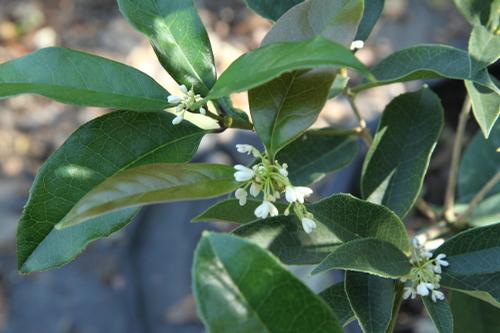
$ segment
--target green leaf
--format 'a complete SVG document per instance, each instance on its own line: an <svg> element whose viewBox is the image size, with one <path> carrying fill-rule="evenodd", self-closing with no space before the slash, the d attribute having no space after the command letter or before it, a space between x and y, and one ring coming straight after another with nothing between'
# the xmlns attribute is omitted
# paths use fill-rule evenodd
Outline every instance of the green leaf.
<svg viewBox="0 0 500 333"><path fill-rule="evenodd" d="M265 332L301 332L342 333L342 329L328 305L317 296L288 271L274 258L256 245L231 235L205 233L196 250L193 272L193 287L199 314L209 332L219 333L226 332L236 333Z"/></svg>
<svg viewBox="0 0 500 333"><path fill-rule="evenodd" d="M385 0L365 0L363 17L358 29L355 39L358 40L366 40L369 36L378 20L384 8Z"/></svg>
<svg viewBox="0 0 500 333"><path fill-rule="evenodd" d="M352 310L347 297L344 286L344 281L337 283L326 289L322 291L319 295L328 304L335 314L339 321L342 326L344 326L355 320L355 316Z"/></svg>
<svg viewBox="0 0 500 333"><path fill-rule="evenodd" d="M353 92L359 92L363 90L378 86L399 82L428 79L441 78L446 78L460 80L468 80L473 82L490 88L498 93L499 89L495 86L485 68L478 72L475 69L481 68L481 64L474 59L470 57L468 53L463 50L447 46L435 44L423 44L404 49L394 53L384 59L372 69L372 73L375 77L376 81L365 83L353 88Z"/></svg>
<svg viewBox="0 0 500 333"><path fill-rule="evenodd" d="M329 255L313 270L312 274L316 274L334 269L338 269L345 270L362 272L388 278L397 278L405 275L409 273L412 267L406 255L393 244L373 238L363 238L348 242L339 246Z"/></svg>
<svg viewBox="0 0 500 333"><path fill-rule="evenodd" d="M185 85L189 88L193 87L197 93L205 95L214 84L216 77L212 51L207 33L199 17L192 0L118 0L119 7L121 12L131 25L148 37L155 51L160 62L174 79L178 82Z"/></svg>
<svg viewBox="0 0 500 333"><path fill-rule="evenodd" d="M498 123L492 131L489 139L487 140L478 132L466 149L464 153L460 164L458 182L458 203L465 207L472 199L500 170L500 155L495 151L500 145L500 123ZM475 226L484 225L490 223L495 223L500 221L500 212L498 208L500 204L500 184L497 184L486 196L484 201L475 209L468 224Z"/></svg>
<svg viewBox="0 0 500 333"><path fill-rule="evenodd" d="M478 25L489 26L491 31L495 31L498 26L498 13L500 2L497 0L454 0L455 4L468 21L473 25Z"/></svg>
<svg viewBox="0 0 500 333"><path fill-rule="evenodd" d="M287 146L277 154L277 159L282 163L288 163L289 177L292 184L305 186L320 180L329 173L339 170L347 166L357 156L358 148L356 137L353 137L352 132L345 131L337 129L326 128L324 129L308 131L299 138Z"/></svg>
<svg viewBox="0 0 500 333"><path fill-rule="evenodd" d="M374 237L392 243L404 252L409 254L410 246L405 227L397 216L385 207L370 203L345 194L338 194L317 203L306 206L314 215L317 221L317 228L310 234L305 233L299 220L294 216L284 216L256 221L242 226L233 232L238 235L251 240L263 247L268 249L274 254L279 257L282 262L292 265L317 264L342 243L361 238Z"/></svg>
<svg viewBox="0 0 500 333"><path fill-rule="evenodd" d="M372 202L382 204L389 208L401 217L405 216L416 201L421 190L430 159L443 127L444 120L443 111L439 97L429 89L425 88L416 92L404 94L394 99L386 108L383 114L373 143L365 159L363 167L361 184L363 196Z"/></svg>
<svg viewBox="0 0 500 333"><path fill-rule="evenodd" d="M477 84L470 81L465 81L465 85L468 93L471 99L473 114L483 133L485 138L488 138L496 123L500 115L500 95L492 89ZM492 78L496 85L496 87L500 87L496 80Z"/></svg>
<svg viewBox="0 0 500 333"><path fill-rule="evenodd" d="M141 111L158 111L167 107L168 92L164 89L149 76L129 66L103 58L74 50L59 48L46 48L25 56L0 65L0 99L21 94L36 94L69 104Z"/></svg>
<svg viewBox="0 0 500 333"><path fill-rule="evenodd" d="M111 212L127 208L136 207L157 203L187 200L206 199L229 193L238 188L240 184L234 180L234 169L229 166L214 164L177 164L155 163L122 171L108 178L89 192L75 204L71 210L57 226L59 228L65 228Z"/></svg>
<svg viewBox="0 0 500 333"><path fill-rule="evenodd" d="M85 224L62 230L53 229L81 198L104 180L120 171L128 168L155 162L187 162L192 158L205 131L185 122L175 127L171 126L172 115L162 112L141 113L126 111L119 111L97 118L79 128L47 161L40 169L34 182L18 228L17 241L18 268L21 272L26 273L57 267L69 262L85 248L88 243L96 239L103 238L125 226L136 213L136 209L128 209L89 221Z"/></svg>
<svg viewBox="0 0 500 333"><path fill-rule="evenodd" d="M250 90L284 74L296 70L323 67L349 67L359 72L366 77L370 77L370 72L346 47L319 36L313 39L297 42L283 42L270 44L249 52L239 58L223 73L210 92L207 99L215 99L239 92Z"/></svg>
<svg viewBox="0 0 500 333"><path fill-rule="evenodd" d="M283 14L291 8L299 3L303 2L305 0L282 0L278 1L272 0L244 0L248 7L249 7L257 13L262 16L268 19L275 21L279 19Z"/></svg>
<svg viewBox="0 0 500 333"><path fill-rule="evenodd" d="M299 220L294 216L280 216L246 224L234 230L234 234L252 241L262 247L267 249L280 259L281 262L290 265L303 265L316 264L320 262L338 246L342 243L331 230L330 226L319 221L317 223L317 228L310 234L305 233Z"/></svg>
<svg viewBox="0 0 500 333"><path fill-rule="evenodd" d="M392 316L392 310L395 297L394 285L393 280L387 279L372 275L358 272L346 271L345 278L345 290L353 311L358 319L360 325L365 333L385 333Z"/></svg>
<svg viewBox="0 0 500 333"><path fill-rule="evenodd" d="M436 301L438 302L433 302L430 297L423 297L421 298L428 313L439 333L453 333L454 321L453 315L450 306L446 300Z"/></svg>
<svg viewBox="0 0 500 333"><path fill-rule="evenodd" d="M227 200L221 201L212 206L196 217L192 219L192 222L213 221L220 221L239 224L243 224L258 220L254 213L255 210L263 201L248 199L244 206L240 206L238 199L229 199ZM280 203L275 203L275 205L279 211L284 211L288 205Z"/></svg>
<svg viewBox="0 0 500 333"><path fill-rule="evenodd" d="M449 297L451 300L451 307L454 318L454 333L497 333L500 326L500 309L494 307L489 304L459 292L455 292Z"/></svg>
<svg viewBox="0 0 500 333"><path fill-rule="evenodd" d="M475 26L471 34L469 41L469 53L472 58L477 62L476 65L480 66L473 71L478 71L485 68L491 64L495 63L500 57L500 36L490 32L485 27L481 26Z"/></svg>
<svg viewBox="0 0 500 333"><path fill-rule="evenodd" d="M330 90L328 98L333 99L337 97L342 94L347 86L350 79L350 77L337 74Z"/></svg>

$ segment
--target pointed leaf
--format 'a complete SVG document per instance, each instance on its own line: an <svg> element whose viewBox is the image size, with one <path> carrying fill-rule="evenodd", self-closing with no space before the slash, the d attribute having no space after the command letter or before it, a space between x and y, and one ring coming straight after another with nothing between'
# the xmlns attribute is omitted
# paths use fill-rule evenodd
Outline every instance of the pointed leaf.
<svg viewBox="0 0 500 333"><path fill-rule="evenodd" d="M335 314L339 321L342 326L344 326L348 324L354 320L355 316L352 310L344 288L344 281L337 283L326 289L322 291L319 295L331 308Z"/></svg>
<svg viewBox="0 0 500 333"><path fill-rule="evenodd" d="M185 122L175 127L171 126L172 115L162 112L143 113L124 111L119 111L102 116L80 127L47 161L39 170L30 192L30 196L22 215L17 234L17 253L19 270L24 273L42 270L60 266L70 261L85 248L88 243L96 239L105 237L125 226L136 213L136 209L128 209L89 221L85 224L57 231L54 227L83 196L105 180L121 170L154 162L187 162L192 158L205 131Z"/></svg>
<svg viewBox="0 0 500 333"><path fill-rule="evenodd" d="M454 292L451 296L451 307L454 318L454 333L468 333L472 332L477 333L497 333L500 326L500 309L494 307L489 304L459 292Z"/></svg>
<svg viewBox="0 0 500 333"><path fill-rule="evenodd" d="M366 0L364 6L365 6L362 20L359 26L355 39L358 40L366 40L369 36L383 11L385 3L385 0Z"/></svg>
<svg viewBox="0 0 500 333"><path fill-rule="evenodd" d="M480 65L474 69L476 72L496 62L500 57L500 36L488 31L485 27L481 26L475 26L471 34L469 41L469 53L472 58L476 61L474 65Z"/></svg>
<svg viewBox="0 0 500 333"><path fill-rule="evenodd" d="M444 120L443 111L439 97L429 89L425 88L417 92L404 94L394 99L387 107L383 114L373 143L368 152L364 162L361 183L363 196L372 202L382 204L389 208L401 217L404 217L414 204L421 190L430 159L443 127Z"/></svg>
<svg viewBox="0 0 500 333"><path fill-rule="evenodd" d="M215 82L215 68L212 51L207 33L199 17L192 0L118 0L120 10L124 17L138 30L148 37L157 55L160 62L174 79L178 82L185 85L189 88L193 86L196 92L205 95Z"/></svg>
<svg viewBox="0 0 500 333"><path fill-rule="evenodd" d="M187 200L205 199L218 196L232 192L241 185L234 180L234 171L233 167L215 164L173 164L157 163L138 167L122 171L108 178L89 192L75 204L71 210L58 225L59 228L64 228L78 224L93 218L126 208L137 207L157 203Z"/></svg>
<svg viewBox="0 0 500 333"><path fill-rule="evenodd" d="M36 94L69 104L141 111L158 111L167 107L168 92L164 89L149 76L129 66L103 58L74 50L59 48L46 48L25 56L0 65L0 99L21 94Z"/></svg>
<svg viewBox="0 0 500 333"><path fill-rule="evenodd" d="M307 132L278 153L276 158L282 163L288 163L289 178L292 184L305 186L320 180L329 173L336 171L345 167L355 158L358 152L357 138L352 136L352 132L324 128L326 129L312 130Z"/></svg>
<svg viewBox="0 0 500 333"><path fill-rule="evenodd" d="M244 0L248 7L249 7L257 13L262 16L268 19L275 21L279 19L283 14L291 8L299 3L303 2L305 0L283 0L279 1L271 0Z"/></svg>
<svg viewBox="0 0 500 333"><path fill-rule="evenodd" d="M469 81L465 81L465 85L468 93L471 99L473 114L482 131L485 138L488 138L496 123L500 115L500 94L491 89ZM495 83L497 87L500 87L496 80L492 79Z"/></svg>
<svg viewBox="0 0 500 333"><path fill-rule="evenodd" d="M421 298L428 313L439 333L454 333L453 326L453 315L449 304L447 300L439 300L434 303L430 297L423 297Z"/></svg>
<svg viewBox="0 0 500 333"><path fill-rule="evenodd" d="M362 272L388 278L397 278L408 274L412 267L406 255L393 244L373 238L363 238L348 242L339 246L329 255L313 270L312 274L316 274L334 269L338 269L345 270Z"/></svg>
<svg viewBox="0 0 500 333"><path fill-rule="evenodd" d="M493 32L498 26L498 15L500 3L498 0L454 0L455 4L468 21L473 25L478 25L489 26Z"/></svg>
<svg viewBox="0 0 500 333"><path fill-rule="evenodd" d="M193 286L200 316L210 332L230 332L235 333L258 332L298 332L339 333L344 332L328 305L312 292L287 270L273 257L256 245L231 235L215 234L205 234L200 242L196 251L193 272Z"/></svg>
<svg viewBox="0 0 500 333"><path fill-rule="evenodd" d="M395 297L394 286L393 280L387 279L372 275L358 272L347 271L345 277L345 288L351 307L357 318L360 325L365 333L385 333L392 316L392 310Z"/></svg>

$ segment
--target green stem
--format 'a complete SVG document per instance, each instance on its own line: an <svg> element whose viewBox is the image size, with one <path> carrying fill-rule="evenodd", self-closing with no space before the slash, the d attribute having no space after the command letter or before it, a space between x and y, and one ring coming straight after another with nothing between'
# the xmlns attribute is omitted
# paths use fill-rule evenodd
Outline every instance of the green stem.
<svg viewBox="0 0 500 333"><path fill-rule="evenodd" d="M366 122L362 116L356 104L355 105L354 95L348 93L347 97L353 111L358 121L360 127L356 128L356 131L361 138L363 138L369 148L371 146L373 142L373 138L368 128L367 127Z"/></svg>
<svg viewBox="0 0 500 333"><path fill-rule="evenodd" d="M386 331L386 333L392 333L394 330L397 323L397 320L400 308L403 302L403 300L404 284L398 281L396 284L395 289L396 287L396 292L395 299L392 312L391 320L388 327Z"/></svg>

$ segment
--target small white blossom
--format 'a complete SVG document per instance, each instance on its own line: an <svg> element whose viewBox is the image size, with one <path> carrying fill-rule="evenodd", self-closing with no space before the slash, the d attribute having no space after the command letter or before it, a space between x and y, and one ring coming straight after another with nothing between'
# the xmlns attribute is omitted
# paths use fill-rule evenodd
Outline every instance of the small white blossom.
<svg viewBox="0 0 500 333"><path fill-rule="evenodd" d="M297 202L304 203L305 198L309 197L313 192L311 188L305 187L299 187L287 186L285 191L285 195L286 199L289 203Z"/></svg>
<svg viewBox="0 0 500 333"><path fill-rule="evenodd" d="M431 298L433 302L437 302L437 300L444 300L445 296L444 293L438 290L432 290L431 294Z"/></svg>
<svg viewBox="0 0 500 333"><path fill-rule="evenodd" d="M194 111L198 102L202 101L204 99L199 95L194 93L193 88L189 91L185 85L181 85L179 88L182 94L181 96L171 95L167 97L167 102L176 106L176 112L180 114L181 117L177 117L175 121L171 122L175 125L178 125L184 118L184 113L188 111ZM201 106L198 110L200 114L206 115L206 109Z"/></svg>
<svg viewBox="0 0 500 333"><path fill-rule="evenodd" d="M255 172L251 169L242 165L235 165L234 168L238 171L234 173L234 177L236 181L241 182L245 182L250 180L255 176Z"/></svg>
<svg viewBox="0 0 500 333"><path fill-rule="evenodd" d="M172 120L172 124L175 125L176 125L180 124L183 120L184 119L183 114L181 114L179 115Z"/></svg>
<svg viewBox="0 0 500 333"><path fill-rule="evenodd" d="M416 289L417 293L418 294L422 296L428 296L430 292L430 291L434 289L434 285L432 283L428 283L422 282L420 283L419 283Z"/></svg>
<svg viewBox="0 0 500 333"><path fill-rule="evenodd" d="M240 206L244 206L246 204L247 200L247 196L248 196L247 192L243 189L239 188L241 189L237 189L235 193L235 196L239 201Z"/></svg>
<svg viewBox="0 0 500 333"><path fill-rule="evenodd" d="M363 42L365 41L360 40L356 40L352 42L350 49L353 50L357 50L363 48L365 43Z"/></svg>
<svg viewBox="0 0 500 333"><path fill-rule="evenodd" d="M307 217L305 217L301 219L303 230L308 234L312 232L317 226L314 220L311 219Z"/></svg>
<svg viewBox="0 0 500 333"><path fill-rule="evenodd" d="M253 154L255 157L255 154L256 148L251 145L245 144L237 144L236 147L238 152L244 154L249 154L247 155Z"/></svg>
<svg viewBox="0 0 500 333"><path fill-rule="evenodd" d="M173 104L179 104L182 100L182 98L178 96L173 95L169 95L167 99L168 103Z"/></svg>
<svg viewBox="0 0 500 333"><path fill-rule="evenodd" d="M186 86L184 85L180 85L179 88L183 94L187 94L188 92L188 90Z"/></svg>
<svg viewBox="0 0 500 333"><path fill-rule="evenodd" d="M414 299L416 296L416 290L412 287L404 287L403 298L403 299L407 299L411 297L411 299Z"/></svg>
<svg viewBox="0 0 500 333"><path fill-rule="evenodd" d="M257 183L253 182L250 187L250 193L253 197L257 197L260 193L262 189L261 185Z"/></svg>
<svg viewBox="0 0 500 333"><path fill-rule="evenodd" d="M200 106L199 112L200 114L205 115L206 115L207 112L205 108L201 107Z"/></svg>
<svg viewBox="0 0 500 333"><path fill-rule="evenodd" d="M259 205L256 209L254 213L255 213L256 217L264 219L268 217L269 216L275 216L279 215L279 212L277 208L270 202L266 200L264 200L261 205Z"/></svg>
<svg viewBox="0 0 500 333"><path fill-rule="evenodd" d="M288 169L287 171L288 166L287 163L283 163L280 169L279 170L280 174L285 177L288 177Z"/></svg>
<svg viewBox="0 0 500 333"><path fill-rule="evenodd" d="M450 265L449 264L448 261L444 260L446 258L446 254L440 254L435 258L436 262L438 265L446 267Z"/></svg>

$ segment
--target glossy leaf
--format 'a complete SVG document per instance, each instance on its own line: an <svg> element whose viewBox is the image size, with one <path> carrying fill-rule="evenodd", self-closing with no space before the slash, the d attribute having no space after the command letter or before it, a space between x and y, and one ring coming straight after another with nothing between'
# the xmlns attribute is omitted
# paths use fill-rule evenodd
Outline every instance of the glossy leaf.
<svg viewBox="0 0 500 333"><path fill-rule="evenodd" d="M389 208L401 217L405 216L417 199L420 193L431 156L442 130L444 121L443 110L439 97L429 89L425 88L417 92L404 94L394 99L386 108L382 116L374 141L367 154L363 167L361 184L363 196L372 202L381 204Z"/></svg>
<svg viewBox="0 0 500 333"><path fill-rule="evenodd" d="M500 115L500 96L498 93L491 89L469 81L465 81L465 85L468 93L471 99L473 113L482 131L485 138L488 138L496 123ZM496 80L492 78L498 88L500 86Z"/></svg>
<svg viewBox="0 0 500 333"><path fill-rule="evenodd" d="M174 127L170 125L174 116L167 113L145 113L118 111L98 118L82 126L55 152L39 170L30 192L30 196L22 215L17 234L17 253L19 270L24 273L42 270L60 266L70 261L85 248L88 243L96 239L105 237L125 226L136 213L136 209L128 209L89 221L85 224L57 231L54 227L83 196L105 180L121 170L154 162L169 162L176 163L189 161L196 151L204 131L186 122Z"/></svg>
<svg viewBox="0 0 500 333"><path fill-rule="evenodd" d="M323 299L331 308L335 314L338 319L340 324L344 326L348 324L354 320L355 316L352 310L344 288L344 281L337 283L328 288L324 290L319 294Z"/></svg>
<svg viewBox="0 0 500 333"><path fill-rule="evenodd" d="M315 274L335 269L354 271L368 273L387 278L397 278L408 274L412 267L406 255L393 244L373 238L362 238L345 243L339 246L329 255L313 270L312 274Z"/></svg>
<svg viewBox="0 0 500 333"><path fill-rule="evenodd" d="M453 315L449 304L447 300L439 300L434 303L430 297L423 297L421 298L428 313L439 333L453 333L454 321Z"/></svg>
<svg viewBox="0 0 500 333"><path fill-rule="evenodd" d="M275 21L279 19L284 13L294 6L304 1L305 0L282 0L278 1L272 0L244 0L248 7L249 7L257 13L262 16L271 20Z"/></svg>
<svg viewBox="0 0 500 333"><path fill-rule="evenodd" d="M234 169L229 166L214 164L175 164L155 163L122 171L108 178L89 192L76 203L71 210L56 227L63 228L79 224L92 218L123 209L158 203L213 198L233 191L241 185L234 180Z"/></svg>
<svg viewBox="0 0 500 333"><path fill-rule="evenodd" d="M192 0L118 0L120 10L131 25L148 37L157 55L160 62L174 79L178 82L185 85L189 88L194 87L197 93L205 95L215 82L215 68L209 38L195 8Z"/></svg>
<svg viewBox="0 0 500 333"><path fill-rule="evenodd" d="M369 36L383 11L385 3L385 0L364 0L364 8L363 17L358 29L355 39L358 40L366 40Z"/></svg>
<svg viewBox="0 0 500 333"><path fill-rule="evenodd" d="M253 243L227 234L204 234L196 251L193 272L193 285L198 307L198 312L209 332L229 332L236 333L259 332L295 332L342 333L342 329L328 305L317 296L288 271L273 257Z"/></svg>
<svg viewBox="0 0 500 333"><path fill-rule="evenodd" d="M473 25L478 25L489 26L492 31L498 27L498 11L500 4L497 0L454 0L455 4L468 21Z"/></svg>
<svg viewBox="0 0 500 333"><path fill-rule="evenodd" d="M210 207L192 220L192 222L213 221L219 221L240 224L245 224L257 220L257 218L254 213L255 210L263 201L248 199L245 205L241 206L238 199L230 199L221 201ZM279 203L274 203L280 212L284 211L288 205Z"/></svg>
<svg viewBox="0 0 500 333"><path fill-rule="evenodd" d="M339 170L347 166L357 156L358 148L356 137L352 137L352 132L326 128L325 129L313 130L307 132L299 138L287 146L277 154L276 159L282 163L288 163L289 178L293 185L308 185L320 180L329 173Z"/></svg>
<svg viewBox="0 0 500 333"><path fill-rule="evenodd" d="M46 48L25 56L0 65L0 99L22 94L37 94L64 103L85 106L90 106L139 111L157 111L162 110L168 106L167 100L168 92L164 89L149 76L129 66L103 58L74 50L59 48Z"/></svg>
<svg viewBox="0 0 500 333"><path fill-rule="evenodd" d="M357 272L347 271L345 275L345 290L349 300L351 307L357 318L360 325L365 333L385 333L390 321L392 314L392 310L395 297L394 286L393 280L383 278L373 275Z"/></svg>
<svg viewBox="0 0 500 333"><path fill-rule="evenodd" d="M468 333L472 332L477 333L497 333L500 326L500 309L494 307L487 303L459 292L453 292L451 296L451 307L454 319L454 333Z"/></svg>
<svg viewBox="0 0 500 333"><path fill-rule="evenodd" d="M349 67L359 72L367 78L371 75L365 67L348 49L337 43L320 36L312 39L298 42L283 42L270 44L249 52L237 59L221 76L208 95L207 99L214 99L230 95L234 93L246 91L261 85L288 72L296 70L323 67Z"/></svg>

